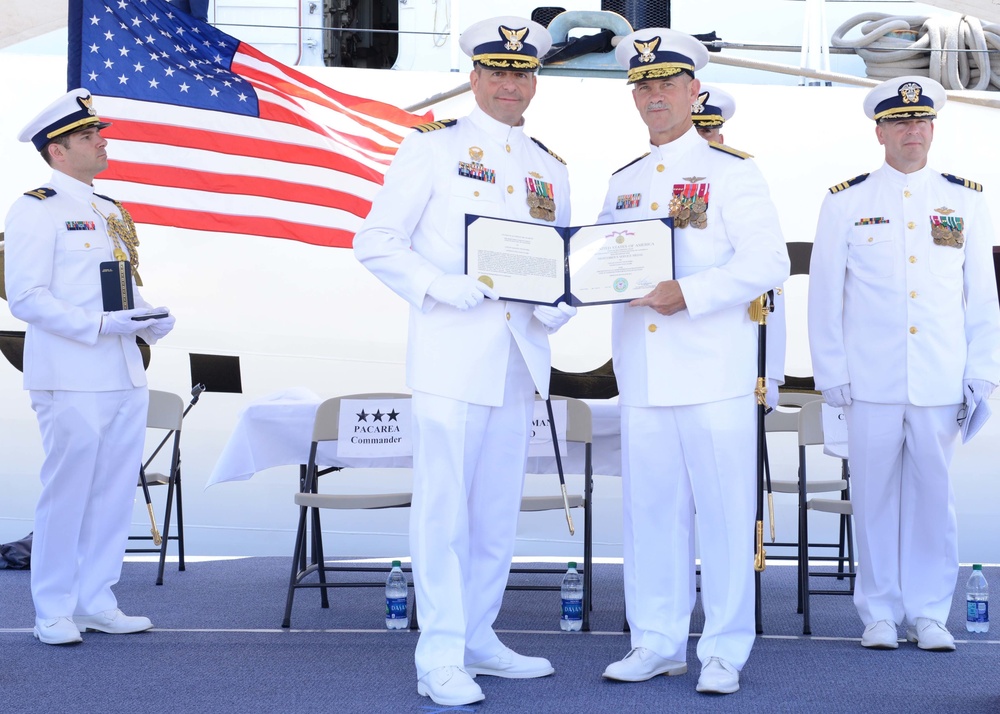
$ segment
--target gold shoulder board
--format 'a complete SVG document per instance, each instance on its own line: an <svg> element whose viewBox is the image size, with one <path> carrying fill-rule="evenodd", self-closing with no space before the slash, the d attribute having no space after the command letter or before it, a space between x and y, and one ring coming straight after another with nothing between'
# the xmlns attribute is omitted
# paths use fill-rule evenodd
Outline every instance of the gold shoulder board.
<svg viewBox="0 0 1000 714"><path fill-rule="evenodd" d="M750 154L722 144L715 142L709 141L708 143L711 148L724 152L743 159L749 159L754 157Z"/></svg>
<svg viewBox="0 0 1000 714"><path fill-rule="evenodd" d="M829 188L829 192L834 194L844 190L850 187L861 183L868 178L869 174L865 173L855 177L849 180L835 185Z"/></svg>
<svg viewBox="0 0 1000 714"><path fill-rule="evenodd" d="M978 192L982 192L983 188L981 184L947 173L942 173L942 176L950 182L957 184Z"/></svg>
<svg viewBox="0 0 1000 714"><path fill-rule="evenodd" d="M422 133L425 133L445 128L456 125L458 121L457 119L447 119L421 124L416 126L413 128Z"/></svg>

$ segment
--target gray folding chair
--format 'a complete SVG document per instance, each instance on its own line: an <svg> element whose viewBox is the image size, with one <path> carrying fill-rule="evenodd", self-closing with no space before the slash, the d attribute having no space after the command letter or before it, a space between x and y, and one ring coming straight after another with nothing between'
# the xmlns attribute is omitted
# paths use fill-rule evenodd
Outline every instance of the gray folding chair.
<svg viewBox="0 0 1000 714"><path fill-rule="evenodd" d="M768 413L765 422L765 431L770 434L783 433L798 434L800 410L807 403L817 401L822 402L821 394L806 392L782 392L779 396L779 407ZM801 530L802 516L801 511L797 520L797 533L795 541L786 541L767 544L767 560L778 560L799 561L799 542L802 536ZM841 497L846 491L848 484L845 478L836 479L815 479L808 482L806 495L818 493L836 493ZM774 478L772 473L771 485L773 493L792 494L797 497L799 493L799 481L797 477L793 480ZM837 548L841 558L846 551L849 521L845 521L842 525L838 543L810 543L809 548ZM793 553L783 554L772 553L773 548L793 549ZM797 597L797 612L802 613L802 594L800 588Z"/></svg>
<svg viewBox="0 0 1000 714"><path fill-rule="evenodd" d="M412 499L412 492L350 494L320 493L318 489L319 477L333 472L340 471L341 467L322 467L317 458L320 443L337 441L341 404L344 399L393 400L409 399L411 395L394 393L365 393L328 399L320 404L315 417L308 463L303 468L300 480L300 488L293 501L300 509L295 545L292 556L291 572L282 627L289 628L295 590L302 588L320 590L322 608L329 608L328 588L341 587L384 587L384 580L330 581L326 576L330 572L387 573L389 569L356 565L328 564L324 558L320 514L320 509L341 510L371 510L410 507ZM410 628L416 627L416 619L411 613ZM312 558L307 553L309 540L312 544ZM312 574L317 574L317 581L311 581ZM415 607L409 611L415 614Z"/></svg>
<svg viewBox="0 0 1000 714"><path fill-rule="evenodd" d="M799 451L799 514L799 582L803 621L803 634L811 634L810 613L810 595L854 595L855 566L852 513L850 498L849 471L847 460L841 458L841 479L840 498L807 498L812 488L807 476L807 447L824 445L824 436L822 418L822 401L817 401L804 404L799 413L798 433ZM831 544L810 544L808 537L808 511L832 513L839 516L840 542ZM818 548L837 548L837 556L823 558L826 562L833 561L837 564L836 570L810 570L811 549ZM835 578L839 580L848 580L849 587L837 589L811 589L810 578Z"/></svg>
<svg viewBox="0 0 1000 714"><path fill-rule="evenodd" d="M584 518L583 547L583 568L579 571L583 579L584 589L582 606L583 610L582 631L590 631L590 614L592 607L592 495L593 489L592 450L593 432L591 411L585 402L572 398L552 396L552 400L566 401L567 408L566 442L582 444L584 451L583 493L567 493L567 501L570 509L582 509ZM555 478L550 475L555 493L551 495L522 497L520 512L564 511L564 504L561 491ZM561 579L566 572L565 568L541 568L511 567L511 574L551 574L558 577L558 581L550 585L524 584L508 581L507 590L560 591Z"/></svg>
<svg viewBox="0 0 1000 714"><path fill-rule="evenodd" d="M184 415L184 403L181 397L171 392L149 390L149 402L146 425L148 430L167 431L159 445L140 467L141 473L145 475L147 486L167 486L166 501L160 535L161 543L158 547L130 548L125 552L134 553L159 553L159 564L156 585L162 585L167 551L169 541L176 541L179 561L178 570L185 571L180 445L181 431ZM151 472L150 467L164 445L170 443L167 472ZM153 535L136 536L129 536L129 541L154 541ZM176 534L170 536L171 520L175 506ZM141 476L137 486L142 487Z"/></svg>

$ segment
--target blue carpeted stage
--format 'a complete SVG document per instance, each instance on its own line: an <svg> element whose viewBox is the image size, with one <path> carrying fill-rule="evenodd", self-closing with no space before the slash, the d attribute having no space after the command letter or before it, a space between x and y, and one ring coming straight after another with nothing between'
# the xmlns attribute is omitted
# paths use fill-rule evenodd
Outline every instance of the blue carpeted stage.
<svg viewBox="0 0 1000 714"><path fill-rule="evenodd" d="M595 565L592 633L564 633L558 630L558 592L508 591L497 625L503 640L517 651L551 658L557 674L540 680L478 679L487 697L480 705L447 709L417 695L412 656L417 634L409 631L386 632L383 626L384 595L378 587L333 590L330 610L321 610L317 591L298 591L289 632L280 629L289 567L287 558L266 557L188 563L186 573L168 569L164 587L154 586L156 565L148 562L127 562L116 592L125 612L150 615L157 629L129 637L88 633L80 646L41 646L31 635L33 620L27 571L0 571L0 710L14 714L112 713L160 711L224 714L323 712L352 713L465 711L470 712L811 712L1000 712L1000 635L964 632L964 583L971 569L963 567L948 627L959 642L956 653L927 653L904 641L896 651L867 651L859 645L861 626L849 596L813 596L812 637L801 636L801 616L795 615L795 566L770 565L763 574L764 629L743 672L740 692L725 697L698 695L694 690L699 668L694 651L703 620L699 605L693 616L687 675L635 684L613 683L600 678L605 665L628 652L629 640L622 630L621 564ZM1000 583L1000 568L987 568L989 580ZM518 575L519 582L547 577Z"/></svg>

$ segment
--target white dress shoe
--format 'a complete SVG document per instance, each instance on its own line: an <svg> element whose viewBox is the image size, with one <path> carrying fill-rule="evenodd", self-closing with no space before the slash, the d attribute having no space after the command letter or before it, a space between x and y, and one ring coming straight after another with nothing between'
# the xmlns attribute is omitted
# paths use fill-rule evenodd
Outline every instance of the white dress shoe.
<svg viewBox="0 0 1000 714"><path fill-rule="evenodd" d="M480 688L463 668L455 666L444 666L432 670L419 680L417 690L419 695L429 697L436 703L443 706L459 706L484 700L485 696Z"/></svg>
<svg viewBox="0 0 1000 714"><path fill-rule="evenodd" d="M954 639L942 623L928 618L918 617L914 626L908 627L906 640L917 643L918 648L930 651L952 651L956 650Z"/></svg>
<svg viewBox="0 0 1000 714"><path fill-rule="evenodd" d="M516 679L544 677L554 673L554 669L549 660L539 657L533 657L521 655L506 647L498 654L479 663L467 665L465 669L473 677L480 675L485 675Z"/></svg>
<svg viewBox="0 0 1000 714"><path fill-rule="evenodd" d="M739 672L727 662L717 657L711 657L703 666L696 688L696 692L705 693L728 694L739 691Z"/></svg>
<svg viewBox="0 0 1000 714"><path fill-rule="evenodd" d="M90 615L74 615L73 620L80 632L97 631L112 634L129 634L150 630L153 626L148 618L140 616L127 616L119 609L113 609Z"/></svg>
<svg viewBox="0 0 1000 714"><path fill-rule="evenodd" d="M610 663L602 674L604 678L628 682L636 682L645 681L659 675L681 675L687 672L687 663L667 659L660 656L648 648L638 647L632 649L622 660Z"/></svg>
<svg viewBox="0 0 1000 714"><path fill-rule="evenodd" d="M78 629L70 617L60 617L48 619L36 619L34 629L34 637L43 643L56 645L61 644L69 644L83 642Z"/></svg>
<svg viewBox="0 0 1000 714"><path fill-rule="evenodd" d="M861 643L863 647L873 649L896 649L898 646L898 634L895 622L888 620L879 620L866 626L861 639Z"/></svg>

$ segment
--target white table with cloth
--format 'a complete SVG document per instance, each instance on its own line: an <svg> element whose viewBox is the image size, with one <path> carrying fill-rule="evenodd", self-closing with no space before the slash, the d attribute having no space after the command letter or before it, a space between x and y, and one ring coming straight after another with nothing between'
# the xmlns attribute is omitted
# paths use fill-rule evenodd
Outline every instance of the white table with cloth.
<svg viewBox="0 0 1000 714"><path fill-rule="evenodd" d="M258 399L247 405L240 414L237 423L210 476L206 487L222 482L248 480L257 472L281 465L304 465L308 461L315 413L323 399L307 389L293 388ZM593 422L592 462L594 475L621 476L620 418L617 400L584 400L591 409ZM319 444L317 462L324 466L351 468L410 468L411 457L384 457L375 459L338 458L336 441ZM584 454L583 444L569 443L567 455L563 459L563 471L568 474L583 474ZM554 456L529 458L527 472L542 474L557 473Z"/></svg>

